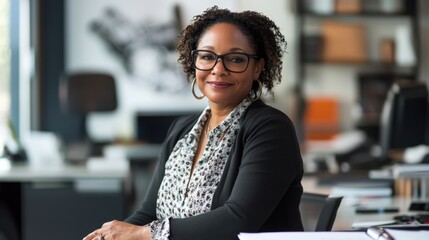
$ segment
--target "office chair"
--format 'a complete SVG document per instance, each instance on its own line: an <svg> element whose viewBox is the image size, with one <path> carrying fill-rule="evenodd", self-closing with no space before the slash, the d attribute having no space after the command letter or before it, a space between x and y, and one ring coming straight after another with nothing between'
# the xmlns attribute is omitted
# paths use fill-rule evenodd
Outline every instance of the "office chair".
<svg viewBox="0 0 429 240"><path fill-rule="evenodd" d="M304 231L331 231L333 225L335 220L338 208L342 200L342 197L336 197L320 194L304 192L301 199L300 207L301 216L304 228Z"/></svg>
<svg viewBox="0 0 429 240"><path fill-rule="evenodd" d="M108 112L116 110L118 105L117 91L116 87L115 80L110 74L98 72L78 72L65 75L61 80L59 92L60 104L63 111L70 114L81 116L81 122L80 137L86 144L84 151L88 153L82 155L91 155L92 149L92 143L89 139L86 128L86 118L89 113L100 112ZM82 156L82 158L86 158L88 156Z"/></svg>

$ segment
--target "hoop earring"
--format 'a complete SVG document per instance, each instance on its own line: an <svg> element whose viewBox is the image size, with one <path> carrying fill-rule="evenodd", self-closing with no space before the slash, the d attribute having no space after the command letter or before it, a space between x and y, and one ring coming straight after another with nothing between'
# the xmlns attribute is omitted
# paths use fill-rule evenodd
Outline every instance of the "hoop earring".
<svg viewBox="0 0 429 240"><path fill-rule="evenodd" d="M197 96L194 89L196 81L195 77L194 80L193 79L191 90L194 97L199 100L203 99L205 97L204 93L202 96Z"/></svg>
<svg viewBox="0 0 429 240"><path fill-rule="evenodd" d="M261 81L257 80L255 80L258 84L258 88L257 92L251 95L250 99L251 101L255 101L259 100L262 94L262 86L263 86Z"/></svg>

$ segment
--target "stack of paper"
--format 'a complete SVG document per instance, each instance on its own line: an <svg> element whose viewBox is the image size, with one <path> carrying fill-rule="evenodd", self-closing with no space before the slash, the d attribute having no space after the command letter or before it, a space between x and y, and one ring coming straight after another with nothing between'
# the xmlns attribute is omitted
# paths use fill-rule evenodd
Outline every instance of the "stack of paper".
<svg viewBox="0 0 429 240"><path fill-rule="evenodd" d="M417 174L425 175L429 176L429 164L399 164L401 165L396 165L392 167L392 174L394 178L403 177L412 177Z"/></svg>
<svg viewBox="0 0 429 240"><path fill-rule="evenodd" d="M368 183L350 183L346 184L339 184L333 187L332 186L331 194L334 195L348 197L357 197L355 198L364 197L387 197L392 196L393 191L391 186L387 186L386 184L380 184L376 183L372 184Z"/></svg>
<svg viewBox="0 0 429 240"><path fill-rule="evenodd" d="M373 240L364 232L271 232L269 233L240 233L238 236L240 240L300 240Z"/></svg>
<svg viewBox="0 0 429 240"><path fill-rule="evenodd" d="M386 240L429 240L429 230L424 229L412 228L408 228L406 227L402 229L400 228L395 229L383 228L377 228L375 234L370 232L376 228L369 228L367 232L365 231L355 231L341 232L337 231L327 232L278 232L256 233L240 233L238 236L240 240L309 240ZM384 232L388 233L382 236L381 231L377 230L380 229ZM386 238L387 235L390 238Z"/></svg>

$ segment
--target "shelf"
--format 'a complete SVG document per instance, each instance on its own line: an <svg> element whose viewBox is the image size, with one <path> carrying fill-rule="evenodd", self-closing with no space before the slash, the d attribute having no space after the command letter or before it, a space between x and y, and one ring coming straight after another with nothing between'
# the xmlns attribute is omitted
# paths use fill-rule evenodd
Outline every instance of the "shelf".
<svg viewBox="0 0 429 240"><path fill-rule="evenodd" d="M396 12L390 12L384 11L374 8L364 8L360 11L355 13L343 13L339 12L325 13L314 12L303 2L296 0L297 13L301 20L297 22L300 35L300 54L300 62L303 67L310 66L334 66L357 67L367 69L379 69L384 72L388 71L393 72L417 72L419 65L418 49L412 49L417 58L415 63L405 64L393 62L391 63L381 61L381 56L375 56L374 50L381 51L381 46L376 45L380 41L387 36L395 40L395 28L399 22L393 21L389 19L407 20L410 31L414 34L416 22L415 15L417 8L416 1L403 1L403 10ZM345 61L341 61L338 51L338 47L332 47L332 42L328 51L335 51L335 57L326 58L333 61L322 61L325 59L323 49L325 46L325 36L331 39L345 39L352 42L349 37L344 37L349 33L361 38L359 26L364 29L363 39L364 37L366 52L366 57L355 55L363 51L354 51L355 57L350 57L350 53L344 56ZM317 25L310 21L305 21L313 18L319 23L324 22L321 20L335 20L337 29L343 30L343 35L333 30L328 33L321 32L326 26L321 24ZM388 25L380 33L375 28ZM413 38L412 46L418 46L418 42ZM357 40L358 44L356 48L362 48L361 40ZM390 45L384 45L391 48L395 46L395 41ZM301 78L305 78L303 71ZM378 20L381 22L372 22L374 20ZM371 22L367 22L364 20L370 20ZM331 34L326 36L322 34ZM388 24L393 24L393 27ZM396 60L393 55L393 60ZM357 22L362 24L355 24Z"/></svg>
<svg viewBox="0 0 429 240"><path fill-rule="evenodd" d="M297 17L297 29L299 54L298 59L298 94L304 98L312 95L329 94L337 98L347 106L354 104L360 104L364 113L373 108L381 108L380 103L384 102L385 96L392 82L398 80L415 80L418 74L420 66L420 57L419 40L417 32L418 22L417 14L418 10L417 0L402 0L402 7L400 11L392 12L385 11L381 4L375 0L362 1L362 6L355 8L356 12L339 12L338 4L333 6L319 5L319 1L310 1L294 0ZM354 127L363 128L372 139L379 140L378 132L379 116L371 116L365 115L358 123L354 123ZM343 81L338 86L334 76L340 76L337 78L351 80L348 82ZM348 119L344 117L344 125L348 125ZM348 112L349 108L343 111ZM406 56L399 59L400 56Z"/></svg>
<svg viewBox="0 0 429 240"><path fill-rule="evenodd" d="M340 3L322 3L315 5L316 1L309 1L295 0L294 2L295 10L298 15L309 17L331 18L354 17L374 17L378 18L405 17L409 17L411 18L415 16L418 10L418 0L400 0L400 2L393 2L393 0L386 0L388 1L392 1L392 6L383 6L383 3L379 0L359 0L359 3L354 5L349 5L345 8L338 5Z"/></svg>
<svg viewBox="0 0 429 240"><path fill-rule="evenodd" d="M346 65L353 66L368 66L386 69L386 68L391 69L406 69L413 70L418 66L406 66L393 63L386 63L377 61L357 62L345 62L339 61L334 62L316 61L304 61L301 63L305 64L314 65L329 65L348 66Z"/></svg>
<svg viewBox="0 0 429 240"><path fill-rule="evenodd" d="M323 14L308 12L304 12L300 14L306 17L323 18L351 18L349 17L356 18L364 18L368 17L381 18L396 18L401 17L408 18L412 16L413 15L407 12L390 13L380 12L371 12L351 13L341 13Z"/></svg>

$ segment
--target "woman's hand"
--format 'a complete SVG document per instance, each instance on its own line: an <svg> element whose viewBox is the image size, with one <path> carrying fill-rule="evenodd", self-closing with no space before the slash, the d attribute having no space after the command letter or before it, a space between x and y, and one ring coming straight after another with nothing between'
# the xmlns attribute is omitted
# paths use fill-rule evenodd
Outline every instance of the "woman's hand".
<svg viewBox="0 0 429 240"><path fill-rule="evenodd" d="M150 240L150 228L146 226L139 226L120 221L115 220L108 222L104 223L101 228L94 231L86 236L83 240L131 240L135 239L144 240Z"/></svg>

